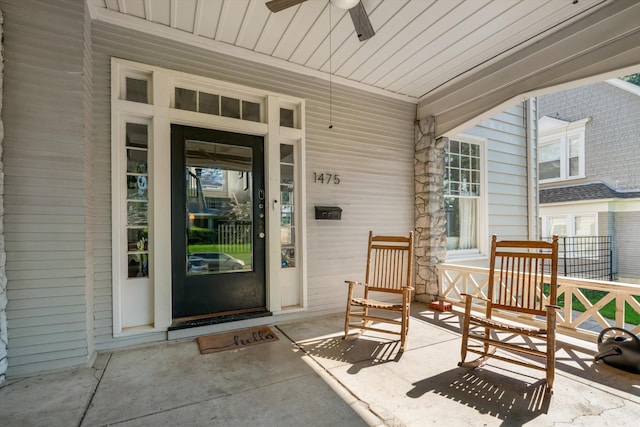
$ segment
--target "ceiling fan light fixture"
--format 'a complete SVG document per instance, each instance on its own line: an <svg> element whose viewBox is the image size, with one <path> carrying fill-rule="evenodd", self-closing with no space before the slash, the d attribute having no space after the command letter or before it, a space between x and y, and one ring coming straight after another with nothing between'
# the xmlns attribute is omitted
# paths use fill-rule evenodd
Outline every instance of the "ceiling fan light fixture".
<svg viewBox="0 0 640 427"><path fill-rule="evenodd" d="M360 0L330 0L331 4L336 7L340 9L347 10L352 8L356 6Z"/></svg>

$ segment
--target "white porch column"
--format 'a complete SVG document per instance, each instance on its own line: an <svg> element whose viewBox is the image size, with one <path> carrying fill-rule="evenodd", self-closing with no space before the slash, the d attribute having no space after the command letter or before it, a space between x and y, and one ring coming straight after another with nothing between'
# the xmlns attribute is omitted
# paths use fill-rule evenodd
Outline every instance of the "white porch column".
<svg viewBox="0 0 640 427"><path fill-rule="evenodd" d="M416 301L429 302L435 299L439 292L437 278L436 265L446 259L446 253L445 214L443 209L444 189L443 190L445 148L448 142L448 138L436 138L435 129L435 117L431 116L416 121L415 128L414 170L415 180L415 272Z"/></svg>

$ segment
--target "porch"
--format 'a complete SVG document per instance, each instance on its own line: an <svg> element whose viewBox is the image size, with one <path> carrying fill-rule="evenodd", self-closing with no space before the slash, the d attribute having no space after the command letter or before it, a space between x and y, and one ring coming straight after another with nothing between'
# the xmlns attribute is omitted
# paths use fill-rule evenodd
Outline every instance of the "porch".
<svg viewBox="0 0 640 427"><path fill-rule="evenodd" d="M457 367L460 346L459 319L456 314L434 312L424 304L414 302L407 349L402 355L398 354L399 343L371 333L354 340L342 341L343 316L333 315L292 323L270 325L280 340L237 350L201 355L194 340L165 343L100 354L92 367L31 377L9 379L0 390L0 425L92 426L97 425L282 425L345 426L368 425L419 426L445 423L451 426L466 425L633 425L640 416L640 382L636 376L593 361L594 343L564 336L560 336L554 394L546 393L542 373L495 361L473 371Z"/></svg>

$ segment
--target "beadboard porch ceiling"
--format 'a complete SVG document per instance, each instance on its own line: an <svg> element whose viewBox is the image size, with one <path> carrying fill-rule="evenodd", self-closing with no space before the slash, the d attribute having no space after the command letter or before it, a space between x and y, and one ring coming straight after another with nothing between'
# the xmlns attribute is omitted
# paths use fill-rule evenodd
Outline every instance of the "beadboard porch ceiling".
<svg viewBox="0 0 640 427"><path fill-rule="evenodd" d="M438 133L442 134L527 92L607 73L606 77L614 77L615 71L640 65L640 2L627 0L362 0L376 34L364 43L358 40L348 11L331 6L328 0L310 0L274 14L265 5L266 0L86 0L92 18L179 40L216 51L326 79L331 74L334 82L413 102L419 105L419 114L440 116Z"/></svg>

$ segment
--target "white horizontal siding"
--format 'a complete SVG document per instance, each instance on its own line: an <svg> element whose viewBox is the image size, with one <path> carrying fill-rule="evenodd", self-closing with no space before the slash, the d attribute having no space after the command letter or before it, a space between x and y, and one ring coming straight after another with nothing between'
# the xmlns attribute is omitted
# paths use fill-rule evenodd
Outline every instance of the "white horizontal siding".
<svg viewBox="0 0 640 427"><path fill-rule="evenodd" d="M487 176L488 186L487 190L488 204L488 237L493 234L497 234L501 239L527 239L529 234L529 212L527 171L528 171L527 125L525 104L518 104L463 133L485 138L487 142Z"/></svg>
<svg viewBox="0 0 640 427"><path fill-rule="evenodd" d="M88 361L90 351L88 347L86 289L86 260L85 121L83 102L86 92L82 79L85 69L83 35L84 21L84 4L75 0L43 2L16 0L2 0L1 5L4 16L5 60L3 120L5 128L3 158L5 165L5 237L7 257L8 301L7 311L9 376L75 365Z"/></svg>
<svg viewBox="0 0 640 427"><path fill-rule="evenodd" d="M627 278L640 278L640 263L638 263L637 254L640 253L640 227L637 226L640 222L640 212L618 212L614 214L615 216L615 224L616 230L619 230L614 238L616 247L618 273L620 277Z"/></svg>

